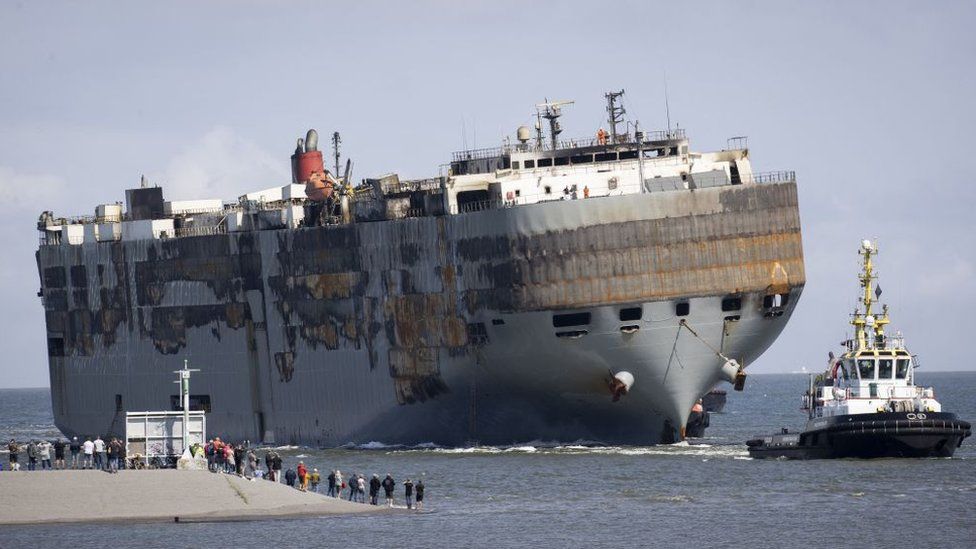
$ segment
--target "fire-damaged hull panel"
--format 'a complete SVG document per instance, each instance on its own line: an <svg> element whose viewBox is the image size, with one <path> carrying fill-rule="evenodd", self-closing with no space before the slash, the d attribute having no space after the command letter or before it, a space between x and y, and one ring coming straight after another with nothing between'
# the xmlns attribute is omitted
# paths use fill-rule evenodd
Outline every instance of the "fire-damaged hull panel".
<svg viewBox="0 0 976 549"><path fill-rule="evenodd" d="M739 185L543 203L464 214L306 228L40 247L37 257L44 298L56 425L68 434L120 433L125 410L170 409L173 373L185 359L201 371L193 377L192 393L208 403L210 430L226 438L323 445L370 442L461 444L472 440L493 443L545 440L655 443L671 435L664 421L676 422L719 379L721 362L708 344L745 364L757 357L778 335L793 310L805 281L795 182ZM613 403L605 382L608 370L630 370L637 380L627 396ZM554 315L584 313L578 326L558 327ZM623 308L641 309L636 320L624 320ZM681 318L701 337L681 331ZM729 295L737 299L738 309L728 307Z"/></svg>

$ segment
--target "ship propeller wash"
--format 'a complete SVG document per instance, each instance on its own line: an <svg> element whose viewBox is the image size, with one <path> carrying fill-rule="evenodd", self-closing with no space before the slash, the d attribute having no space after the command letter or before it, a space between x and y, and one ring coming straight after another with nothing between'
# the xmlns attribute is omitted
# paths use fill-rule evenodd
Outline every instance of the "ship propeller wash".
<svg viewBox="0 0 976 549"><path fill-rule="evenodd" d="M393 174L352 182L349 159L342 175L326 170L315 130L299 140L292 158L292 183L245 194L230 203L220 199L164 200L163 189L146 183L125 193L126 202L96 206L95 216L63 217L45 211L39 219L40 243L37 256L44 310L55 423L65 434L122 433L125 411L178 409L180 397L171 390L171 372L188 359L198 367L189 407L206 410L209 431L231 439L330 446L378 441L390 444L506 444L530 441L584 441L613 444L649 444L680 440L693 405L720 380L743 384L743 369L771 345L790 318L805 282L795 178L792 172L755 173L745 138L732 138L721 151L694 152L683 128L647 132L624 120L623 91L606 94L609 130L592 127L585 138L563 139L561 120L567 100L539 104L534 129L523 125L499 147L456 152L445 174L410 181ZM334 171L340 170L339 134L333 133Z"/></svg>
<svg viewBox="0 0 976 549"><path fill-rule="evenodd" d="M790 433L785 428L783 433L747 441L750 455L757 458L778 457L804 459L832 458L919 457L950 457L971 433L971 426L952 413L944 412L931 387L915 385L916 357L908 351L900 334L889 338L884 329L890 322L887 305L883 307L880 315L874 315L874 302L881 297L880 286L872 285L875 278L872 259L877 252L876 244L864 239L860 249L864 267L859 277L864 310L856 309L853 316L854 337L845 342L846 352L838 359L831 353L827 371L810 380L810 386L802 401L809 417L805 430L799 433Z"/></svg>

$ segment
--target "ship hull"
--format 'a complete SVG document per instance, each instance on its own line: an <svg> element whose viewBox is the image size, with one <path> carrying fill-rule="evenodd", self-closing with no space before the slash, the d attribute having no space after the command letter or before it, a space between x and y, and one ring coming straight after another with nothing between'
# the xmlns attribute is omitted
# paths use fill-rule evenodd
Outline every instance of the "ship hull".
<svg viewBox="0 0 976 549"><path fill-rule="evenodd" d="M191 400L208 409L209 432L229 439L331 446L379 441L390 444L507 444L539 440L648 444L675 439L694 402L721 379L722 354L748 365L776 339L797 303L804 279L795 183L782 183L558 202L461 215L291 230L271 230L187 238L41 247L37 257L46 312L53 405L56 425L68 435L121 433L125 411L172 409L174 371L186 360L201 371L192 377ZM632 372L636 383L620 401L613 403L606 383L610 372ZM555 315L587 314L586 323L556 328ZM624 308L641 310L638 320L621 320ZM771 294L784 298L771 306Z"/></svg>

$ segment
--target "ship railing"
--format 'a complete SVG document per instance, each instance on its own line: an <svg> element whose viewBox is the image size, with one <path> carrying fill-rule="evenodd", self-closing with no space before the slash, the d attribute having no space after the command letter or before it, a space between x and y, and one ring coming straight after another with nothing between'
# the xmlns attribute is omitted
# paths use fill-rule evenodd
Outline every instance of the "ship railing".
<svg viewBox="0 0 976 549"><path fill-rule="evenodd" d="M505 154L509 154L514 148L510 145L503 145L505 146L474 149L454 152L452 156L454 161L458 161L477 160L497 157Z"/></svg>
<svg viewBox="0 0 976 549"><path fill-rule="evenodd" d="M224 234L227 233L227 227L223 224L211 226L185 227L175 228L175 236L179 237L198 236Z"/></svg>
<svg viewBox="0 0 976 549"><path fill-rule="evenodd" d="M741 176L741 182L745 183L762 184L796 182L795 171L789 170L783 171L775 171L754 173Z"/></svg>
<svg viewBox="0 0 976 549"><path fill-rule="evenodd" d="M498 157L514 152L547 151L553 150L552 140L543 140L541 147L532 142L521 145L514 145L508 144L497 147L474 149L453 152L453 161L475 160ZM569 149L613 145L608 135L603 139L592 136L558 140L555 149ZM668 130L659 130L643 132L642 138L644 143L680 140L686 138L685 130L680 128ZM629 133L618 135L618 144L626 144L633 145L637 143L637 139L635 135Z"/></svg>

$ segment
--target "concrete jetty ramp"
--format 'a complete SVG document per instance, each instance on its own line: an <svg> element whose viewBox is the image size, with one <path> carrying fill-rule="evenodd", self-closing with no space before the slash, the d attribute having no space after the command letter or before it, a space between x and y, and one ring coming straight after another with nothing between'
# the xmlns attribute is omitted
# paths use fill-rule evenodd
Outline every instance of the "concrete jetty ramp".
<svg viewBox="0 0 976 549"><path fill-rule="evenodd" d="M156 521L201 521L246 520L300 516L321 516L359 513L384 512L385 508L353 503L312 493L304 493L284 485L264 480L250 481L236 476L199 471L155 470L128 470L113 474L89 470L0 472L0 525L63 522Z"/></svg>

